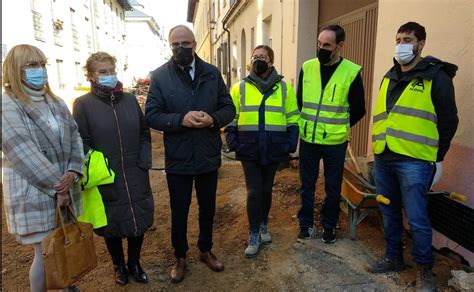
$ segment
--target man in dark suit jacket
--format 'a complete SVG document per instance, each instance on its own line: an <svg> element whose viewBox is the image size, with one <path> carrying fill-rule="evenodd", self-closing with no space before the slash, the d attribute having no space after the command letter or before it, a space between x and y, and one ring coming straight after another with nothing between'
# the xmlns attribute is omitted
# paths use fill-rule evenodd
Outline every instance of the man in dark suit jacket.
<svg viewBox="0 0 474 292"><path fill-rule="evenodd" d="M168 40L173 53L171 60L154 71L151 77L151 83L145 110L146 119L150 127L164 132L165 156L165 166L169 191L172 217L172 243L177 261L171 272L171 280L176 283L183 280L186 267L186 253L188 249L187 234L187 220L191 198L193 183L194 181L199 207L199 221L200 231L198 245L200 252L200 260L208 265L213 271L220 272L225 268L211 251L212 245L212 231L215 208L217 181L217 171L221 164L221 145L220 128L232 121L235 115L235 108L220 73L216 67L203 61L195 54L196 44L192 30L182 24L171 29Z"/></svg>

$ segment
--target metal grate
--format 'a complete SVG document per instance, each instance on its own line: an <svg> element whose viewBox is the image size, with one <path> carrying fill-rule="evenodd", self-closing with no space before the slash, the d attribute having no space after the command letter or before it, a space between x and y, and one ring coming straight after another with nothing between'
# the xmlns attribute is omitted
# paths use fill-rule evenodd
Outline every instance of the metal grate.
<svg viewBox="0 0 474 292"><path fill-rule="evenodd" d="M434 229L438 231L465 248L474 253L474 209L470 208L447 197L442 195L430 195L428 198L428 211L433 230Z"/></svg>

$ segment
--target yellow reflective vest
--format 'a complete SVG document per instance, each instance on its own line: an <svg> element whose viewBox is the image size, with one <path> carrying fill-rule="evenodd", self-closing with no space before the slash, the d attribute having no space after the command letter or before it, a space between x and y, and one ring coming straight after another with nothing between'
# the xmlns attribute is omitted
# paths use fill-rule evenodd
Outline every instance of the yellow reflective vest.
<svg viewBox="0 0 474 292"><path fill-rule="evenodd" d="M306 142L316 144L335 145L344 143L348 139L350 126L350 122L348 96L349 90L351 85L361 70L360 66L346 59L343 59L324 88L322 88L319 59L315 58L305 62L302 67L303 72L302 97L302 108L299 122L300 138Z"/></svg>
<svg viewBox="0 0 474 292"><path fill-rule="evenodd" d="M79 221L84 222L91 223L94 229L96 229L107 225L107 219L104 206L101 195L97 186L114 183L115 174L113 170L109 167L108 160L103 154L102 152L90 149L84 160L83 165L83 171L84 175L82 179L83 213L78 218Z"/></svg>
<svg viewBox="0 0 474 292"><path fill-rule="evenodd" d="M299 117L299 113L295 96L294 91L290 85L281 80L278 86L271 96L265 100L265 130L269 131L286 132L288 126L297 125ZM238 131L259 131L259 109L263 99L264 95L260 92L256 86L244 80L234 86L231 90L231 94L236 110L236 116L229 126L237 126ZM289 94L290 98L287 98Z"/></svg>
<svg viewBox="0 0 474 292"><path fill-rule="evenodd" d="M373 153L378 154L382 153L387 145L391 151L400 154L427 161L435 162L437 157L439 138L439 134L437 128L437 117L431 96L432 80L427 80L415 79L406 87L390 112L387 114L386 103L388 86L390 82L390 78L384 78L378 96L373 116L372 141Z"/></svg>

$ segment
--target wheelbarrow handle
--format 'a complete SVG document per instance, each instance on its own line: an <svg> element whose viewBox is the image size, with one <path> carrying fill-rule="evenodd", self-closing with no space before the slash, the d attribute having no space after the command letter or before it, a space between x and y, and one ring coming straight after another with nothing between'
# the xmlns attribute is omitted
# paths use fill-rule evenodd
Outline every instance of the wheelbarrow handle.
<svg viewBox="0 0 474 292"><path fill-rule="evenodd" d="M467 196L456 192L451 192L450 191L449 196L451 199L460 201L465 202L468 200Z"/></svg>
<svg viewBox="0 0 474 292"><path fill-rule="evenodd" d="M389 199L384 196L380 194L376 196L376 201L380 203L385 205L389 205L390 203L390 199Z"/></svg>

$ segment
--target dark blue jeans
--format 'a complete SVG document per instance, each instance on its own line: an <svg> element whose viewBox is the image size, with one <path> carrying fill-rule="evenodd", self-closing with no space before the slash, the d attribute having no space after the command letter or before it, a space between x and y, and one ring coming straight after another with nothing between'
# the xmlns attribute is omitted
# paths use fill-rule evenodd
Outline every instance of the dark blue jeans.
<svg viewBox="0 0 474 292"><path fill-rule="evenodd" d="M432 230L428 214L427 206L428 202L427 193L432 175L435 169L435 164L430 162L419 160L398 160L388 161L376 156L375 163L374 173L376 185L376 192L390 199L390 205L379 204L381 210L383 215L385 239L387 244L385 257L394 260L403 260L403 245L402 241L403 233L403 223L402 208L404 208L408 221L413 241L412 257L414 262L421 264L433 264L434 258L432 247Z"/></svg>
<svg viewBox="0 0 474 292"><path fill-rule="evenodd" d="M300 140L299 160L301 187L301 207L298 213L300 228L314 227L314 200L316 183L319 173L319 168L320 160L323 159L325 183L325 190L326 196L321 211L321 225L325 228L335 228L339 217L340 208L339 206L341 195L341 187L347 142L337 145L321 145L308 143Z"/></svg>

